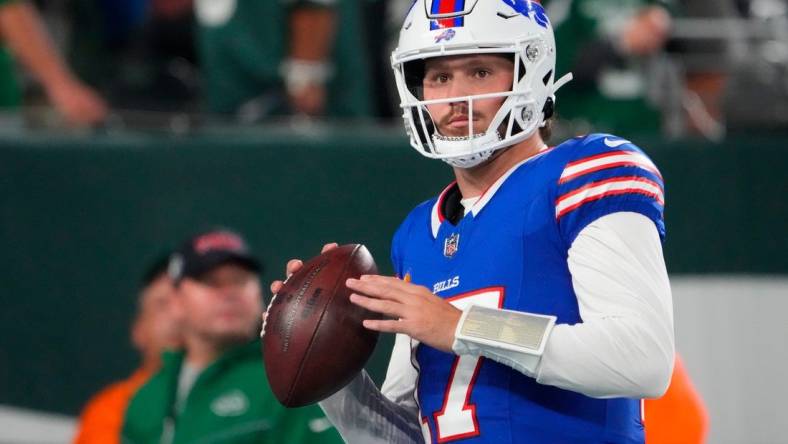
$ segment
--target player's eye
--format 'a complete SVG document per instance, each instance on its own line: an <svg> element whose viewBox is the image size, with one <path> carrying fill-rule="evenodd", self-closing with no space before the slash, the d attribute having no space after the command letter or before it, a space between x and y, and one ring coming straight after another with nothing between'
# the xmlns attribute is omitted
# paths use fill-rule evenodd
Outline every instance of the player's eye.
<svg viewBox="0 0 788 444"><path fill-rule="evenodd" d="M427 74L425 77L426 82L425 83L434 85L447 83L451 79L448 73L437 71L427 72Z"/></svg>
<svg viewBox="0 0 788 444"><path fill-rule="evenodd" d="M492 74L490 70L483 68L480 68L476 69L475 74L474 74L476 78L483 79L488 77Z"/></svg>

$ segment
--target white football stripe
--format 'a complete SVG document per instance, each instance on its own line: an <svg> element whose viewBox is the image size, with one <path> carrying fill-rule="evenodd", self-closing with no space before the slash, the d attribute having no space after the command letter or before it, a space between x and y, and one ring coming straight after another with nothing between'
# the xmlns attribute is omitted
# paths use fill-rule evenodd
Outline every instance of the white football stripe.
<svg viewBox="0 0 788 444"><path fill-rule="evenodd" d="M563 180L570 177L581 175L585 172L596 168L623 162L629 162L637 165L653 173L659 175L658 168L646 157L637 153L622 152L622 153L579 162L565 168L560 179Z"/></svg>
<svg viewBox="0 0 788 444"><path fill-rule="evenodd" d="M574 193L570 193L558 199L556 206L556 217L560 217L564 212L587 199L598 197L610 192L630 190L634 192L643 191L655 195L660 205L664 200L662 190L658 185L652 182L646 182L638 180L627 180L625 181L612 181L583 189L579 192Z"/></svg>

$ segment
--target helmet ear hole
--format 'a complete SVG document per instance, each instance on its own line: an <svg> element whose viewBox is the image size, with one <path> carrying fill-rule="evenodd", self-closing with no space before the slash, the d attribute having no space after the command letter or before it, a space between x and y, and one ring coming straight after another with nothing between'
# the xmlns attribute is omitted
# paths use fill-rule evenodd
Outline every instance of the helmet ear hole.
<svg viewBox="0 0 788 444"><path fill-rule="evenodd" d="M545 102L543 109L544 120L547 120L551 118L554 114L554 108L555 108L553 99L550 97L548 97Z"/></svg>

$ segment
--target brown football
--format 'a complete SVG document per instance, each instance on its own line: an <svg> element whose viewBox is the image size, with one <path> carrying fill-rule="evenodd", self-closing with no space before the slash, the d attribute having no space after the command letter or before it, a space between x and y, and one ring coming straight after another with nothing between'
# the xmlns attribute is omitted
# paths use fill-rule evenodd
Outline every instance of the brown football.
<svg viewBox="0 0 788 444"><path fill-rule="evenodd" d="M344 284L348 278L377 273L375 262L368 250L361 244L351 244L338 247L307 261L302 268L288 279L269 305L263 331L263 357L268 380L274 394L285 407L296 407L312 404L328 397L346 385L365 365L376 345L378 334L363 327L362 320L379 318L379 316L350 302L349 297L351 292Z"/></svg>

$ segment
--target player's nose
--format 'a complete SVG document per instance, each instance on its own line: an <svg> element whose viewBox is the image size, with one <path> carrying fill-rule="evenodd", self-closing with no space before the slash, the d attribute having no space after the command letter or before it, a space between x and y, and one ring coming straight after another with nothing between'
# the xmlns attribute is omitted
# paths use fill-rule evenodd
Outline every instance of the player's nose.
<svg viewBox="0 0 788 444"><path fill-rule="evenodd" d="M465 73L461 71L457 72L454 72L448 85L447 85L449 97L466 97L474 94L473 89L473 84Z"/></svg>
<svg viewBox="0 0 788 444"><path fill-rule="evenodd" d="M449 83L447 94L447 97L452 98L457 98L457 100L450 102L453 105L463 105L467 107L467 101L464 97L468 96L469 92L467 86L460 82L454 80Z"/></svg>

